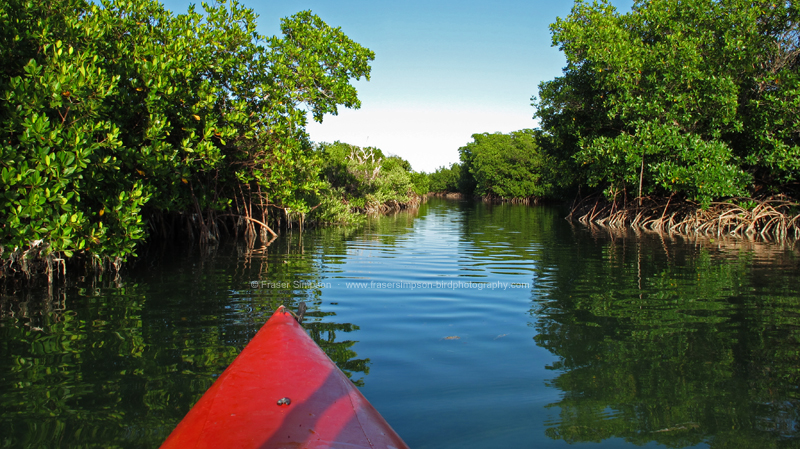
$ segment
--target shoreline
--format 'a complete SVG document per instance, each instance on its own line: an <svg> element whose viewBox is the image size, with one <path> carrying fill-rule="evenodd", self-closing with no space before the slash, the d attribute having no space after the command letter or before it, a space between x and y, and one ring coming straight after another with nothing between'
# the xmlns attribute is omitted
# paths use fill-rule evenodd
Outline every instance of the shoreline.
<svg viewBox="0 0 800 449"><path fill-rule="evenodd" d="M715 237L728 236L745 239L784 240L800 240L800 203L785 195L757 198L737 197L711 203L707 209L703 209L700 203L671 197L642 197L640 202L638 198L624 203L608 201L601 195L593 195L575 200L572 205L561 202L570 212L565 218L572 222L578 222L585 226L619 230L627 229L690 236L694 235ZM538 198L507 199L496 197L469 196L456 192L434 192L428 196L456 200L472 200L493 203L519 204L533 206L552 203Z"/></svg>
<svg viewBox="0 0 800 449"><path fill-rule="evenodd" d="M759 199L739 197L713 203L705 210L698 203L686 200L676 200L672 197L664 198L641 198L621 205L597 196L589 196L573 204L567 219L573 221L577 221L585 225L616 229L627 228L675 234L714 236L731 236L750 239L758 237L771 240L800 239L800 204L783 194Z"/></svg>

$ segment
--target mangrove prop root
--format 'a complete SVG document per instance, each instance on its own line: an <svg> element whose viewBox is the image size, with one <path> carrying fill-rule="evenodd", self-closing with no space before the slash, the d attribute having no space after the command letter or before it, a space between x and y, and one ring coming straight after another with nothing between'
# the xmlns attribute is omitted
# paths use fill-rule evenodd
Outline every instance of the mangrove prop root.
<svg viewBox="0 0 800 449"><path fill-rule="evenodd" d="M575 203L569 216L583 224L609 228L624 228L628 227L659 232L716 236L730 235L750 238L759 237L764 239L773 238L782 239L789 238L800 239L800 204L782 195L762 199L742 198L732 198L726 201L714 202L706 209L691 201L673 201L673 197L665 198L639 198L639 201L620 206L598 196L589 197Z"/></svg>
<svg viewBox="0 0 800 449"><path fill-rule="evenodd" d="M231 217L243 219L253 223L259 224L262 228L267 230L274 238L278 235L268 225L261 221L248 216L232 214L218 214L217 217Z"/></svg>

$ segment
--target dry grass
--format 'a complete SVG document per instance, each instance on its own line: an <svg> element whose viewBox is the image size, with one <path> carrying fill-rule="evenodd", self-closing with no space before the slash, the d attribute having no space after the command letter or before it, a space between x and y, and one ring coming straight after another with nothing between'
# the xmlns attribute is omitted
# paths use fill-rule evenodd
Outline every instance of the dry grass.
<svg viewBox="0 0 800 449"><path fill-rule="evenodd" d="M598 197L586 198L575 205L570 214L570 218L575 219L584 224L612 228L623 228L628 227L667 233L694 234L719 237L725 235L741 237L772 239L800 238L800 204L783 195L761 199L741 198L732 198L727 201L712 203L708 209L702 209L699 204L689 201L675 201L671 198L663 199L643 198L641 204L637 201L622 206Z"/></svg>

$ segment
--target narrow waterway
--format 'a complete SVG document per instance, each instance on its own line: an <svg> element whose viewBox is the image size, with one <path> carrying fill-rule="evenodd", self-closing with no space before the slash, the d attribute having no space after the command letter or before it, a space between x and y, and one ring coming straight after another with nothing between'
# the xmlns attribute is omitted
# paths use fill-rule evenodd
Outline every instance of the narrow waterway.
<svg viewBox="0 0 800 449"><path fill-rule="evenodd" d="M32 290L0 296L0 448L96 447L156 448L279 304L294 308L303 300L310 306L306 328L412 448L686 447L737 448L792 447L800 446L800 261L796 245L610 232L570 225L558 208L479 204L432 199L417 211L373 219L363 226L286 232L266 247L230 243L214 249L151 247L119 279L79 280L65 288Z"/></svg>

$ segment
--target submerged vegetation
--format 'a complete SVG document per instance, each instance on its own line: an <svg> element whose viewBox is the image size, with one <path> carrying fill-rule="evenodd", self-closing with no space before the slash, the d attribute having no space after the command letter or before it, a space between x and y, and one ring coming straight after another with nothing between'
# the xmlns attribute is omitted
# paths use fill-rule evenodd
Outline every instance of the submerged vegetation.
<svg viewBox="0 0 800 449"><path fill-rule="evenodd" d="M256 14L234 1L203 5L201 12L192 5L185 14L174 15L155 0L108 0L99 4L84 0L11 0L0 3L0 55L5 63L0 70L0 254L0 278L44 269L50 276L63 271L68 260L81 260L92 267L118 266L148 237L184 235L199 242L217 241L224 232L244 232L248 237L275 232L272 227L304 222L311 212L315 221L338 221L352 210L335 195L341 187L324 174L325 152L315 151L305 130L307 114L320 122L325 114L336 114L338 106L357 108L361 105L350 79L369 78L373 53L307 10L281 20L282 37L262 37L256 30ZM408 201L408 166L383 157L381 166L389 175L363 180L361 208L380 208L380 200ZM402 189L397 199L390 196L383 183Z"/></svg>

